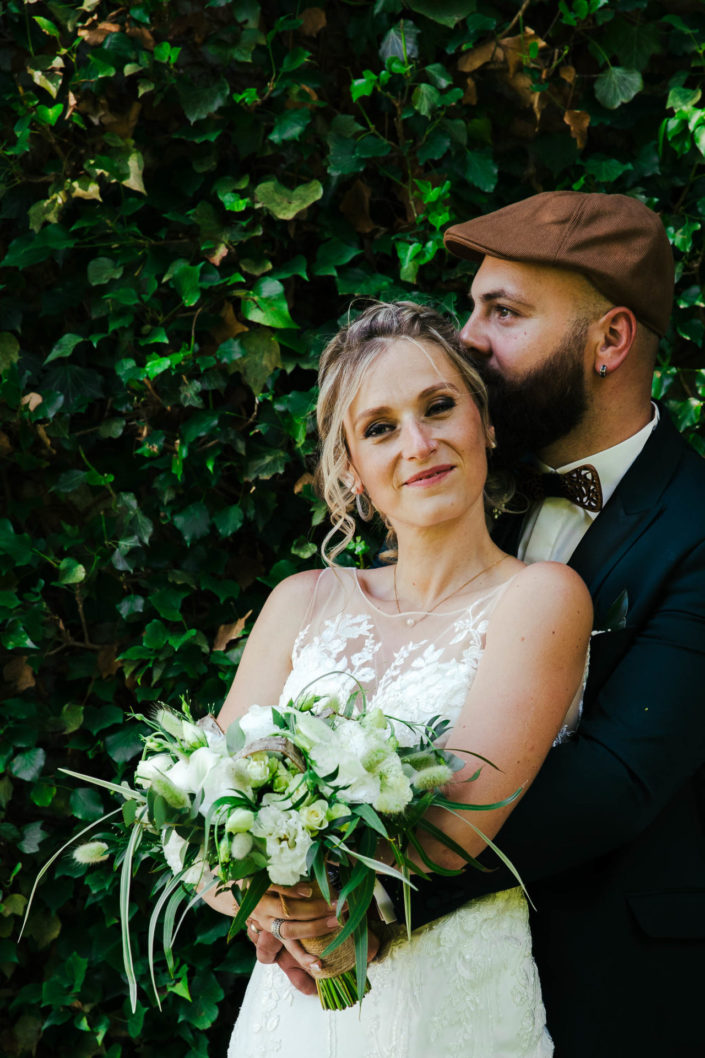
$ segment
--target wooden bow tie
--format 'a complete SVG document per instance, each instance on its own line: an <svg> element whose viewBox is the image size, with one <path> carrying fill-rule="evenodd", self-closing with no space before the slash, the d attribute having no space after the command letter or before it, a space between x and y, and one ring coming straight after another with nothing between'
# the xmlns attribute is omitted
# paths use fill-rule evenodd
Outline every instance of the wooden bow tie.
<svg viewBox="0 0 705 1058"><path fill-rule="evenodd" d="M588 511L599 512L604 504L598 471L590 464L583 464L564 473L551 472L545 473L529 465L524 465L520 468L517 478L517 489L531 501L539 501L549 497L557 497L564 498Z"/></svg>

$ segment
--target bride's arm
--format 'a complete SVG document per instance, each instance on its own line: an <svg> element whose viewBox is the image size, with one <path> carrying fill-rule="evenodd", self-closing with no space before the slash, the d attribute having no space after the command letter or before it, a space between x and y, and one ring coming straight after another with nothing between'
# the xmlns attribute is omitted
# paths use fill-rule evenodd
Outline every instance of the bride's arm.
<svg viewBox="0 0 705 1058"><path fill-rule="evenodd" d="M524 569L508 587L489 622L486 646L468 697L446 746L468 761L446 790L451 800L473 804L497 803L520 789L523 797L545 759L584 675L585 660L592 623L592 603L585 584L572 569L557 563L537 563ZM487 812L457 810L457 815L435 808L427 818L475 857L487 844L468 824L468 820L488 837L493 838L520 798L515 799L508 807ZM426 852L441 866L458 869L465 862L439 841L420 831L418 836ZM471 752L487 757L497 768L482 764ZM481 775L474 782L464 782L481 766Z"/></svg>

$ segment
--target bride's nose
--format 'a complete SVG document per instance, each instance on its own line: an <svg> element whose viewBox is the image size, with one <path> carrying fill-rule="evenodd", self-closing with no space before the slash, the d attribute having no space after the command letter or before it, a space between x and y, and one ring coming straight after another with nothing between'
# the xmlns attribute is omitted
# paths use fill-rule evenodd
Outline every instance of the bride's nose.
<svg viewBox="0 0 705 1058"><path fill-rule="evenodd" d="M433 435L432 428L415 418L409 420L402 428L403 455L407 459L425 459L437 449L438 443Z"/></svg>

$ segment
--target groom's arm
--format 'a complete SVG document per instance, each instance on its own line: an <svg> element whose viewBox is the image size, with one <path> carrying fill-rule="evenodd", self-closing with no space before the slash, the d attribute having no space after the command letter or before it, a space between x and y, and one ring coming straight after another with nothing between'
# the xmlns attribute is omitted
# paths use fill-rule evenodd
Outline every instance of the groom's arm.
<svg viewBox="0 0 705 1058"><path fill-rule="evenodd" d="M656 607L637 631L624 654L594 698L575 738L552 750L533 785L502 828L496 842L514 863L526 884L570 869L630 842L647 827L705 760L705 544L701 544L673 571ZM412 927L417 927L476 896L516 885L516 880L504 867L484 875L470 868L458 879L431 878L412 898ZM629 636L629 630L601 634L593 639L594 667L599 670L599 652L610 649L609 636ZM485 863L498 862L490 852L482 857Z"/></svg>

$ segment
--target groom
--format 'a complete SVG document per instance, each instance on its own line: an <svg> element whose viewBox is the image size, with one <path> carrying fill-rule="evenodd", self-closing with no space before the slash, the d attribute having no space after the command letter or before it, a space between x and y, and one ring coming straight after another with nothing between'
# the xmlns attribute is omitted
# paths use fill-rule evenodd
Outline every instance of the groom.
<svg viewBox="0 0 705 1058"><path fill-rule="evenodd" d="M451 228L445 242L453 254L481 262L470 291L474 305L461 337L487 380L499 451L506 462L523 466L523 513L504 516L498 524L497 542L528 562L547 559L569 562L586 581L593 597L595 620L582 723L575 738L552 749L537 779L504 826L497 841L523 876L537 910L532 915L533 942L557 1058L689 1058L701 1052L705 925L705 465L676 432L665 408L651 404L650 387L658 340L667 328L673 294L673 262L666 234L658 217L637 200L617 195L548 192ZM412 924L417 927L479 895L516 884L488 853L489 875L469 870L459 879L435 878L414 897ZM285 936L292 938L297 924L288 922ZM270 962L275 954L265 946L261 954Z"/></svg>

